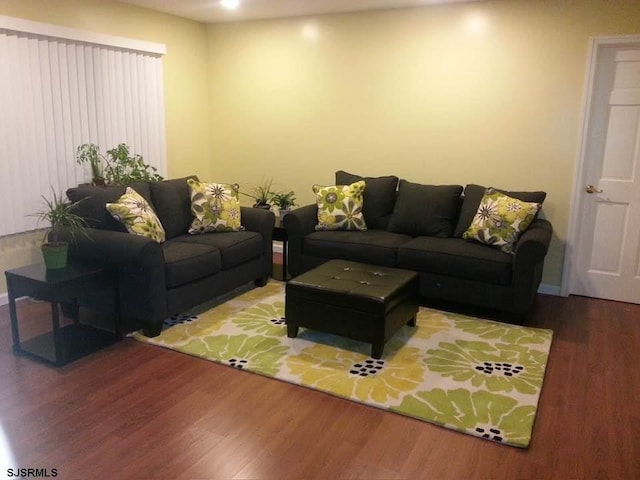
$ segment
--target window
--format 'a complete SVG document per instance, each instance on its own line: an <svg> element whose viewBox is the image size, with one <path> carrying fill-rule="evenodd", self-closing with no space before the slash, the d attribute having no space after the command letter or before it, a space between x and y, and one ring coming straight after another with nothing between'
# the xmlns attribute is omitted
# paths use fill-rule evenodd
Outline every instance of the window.
<svg viewBox="0 0 640 480"><path fill-rule="evenodd" d="M166 151L164 131L162 56L165 52L164 45L82 31L8 17L0 16L0 202L0 236L37 229L36 219L30 215L42 207L42 195L50 197L52 188L61 194L69 187L90 181L89 165L78 165L74 159L77 145L90 142L99 145L103 154L120 143L127 143L133 152L140 154L162 174L166 174Z"/></svg>

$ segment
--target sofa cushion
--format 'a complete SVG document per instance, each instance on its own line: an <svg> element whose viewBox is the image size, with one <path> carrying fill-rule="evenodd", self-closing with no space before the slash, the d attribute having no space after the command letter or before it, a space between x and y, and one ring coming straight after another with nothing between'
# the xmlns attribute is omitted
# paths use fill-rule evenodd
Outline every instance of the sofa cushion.
<svg viewBox="0 0 640 480"><path fill-rule="evenodd" d="M483 197L487 189L486 187L474 184L470 184L465 187L464 194L464 198L454 233L454 237L461 237L471 224ZM546 197L546 192L542 191L533 191L529 192L515 191L508 191L495 188L498 191L509 196L525 202L532 202L542 204Z"/></svg>
<svg viewBox="0 0 640 480"><path fill-rule="evenodd" d="M194 218L188 231L191 234L200 234L210 232L226 232L243 230L241 223L241 212L239 200L239 186L235 184L225 184L200 182L194 179L188 179L187 183L190 189L191 211Z"/></svg>
<svg viewBox="0 0 640 480"><path fill-rule="evenodd" d="M453 238L418 237L398 247L398 267L410 269L420 272L425 272L501 285L507 285L511 284L512 266L512 256L499 250L477 243L469 242L463 239Z"/></svg>
<svg viewBox="0 0 640 480"><path fill-rule="evenodd" d="M260 257L263 253L263 241L262 237L259 233L248 231L240 232L217 232L200 235L183 235L175 238L176 241L197 245L204 245L210 247L214 247L220 252L221 262L221 268L225 270L243 264L255 258Z"/></svg>
<svg viewBox="0 0 640 480"><path fill-rule="evenodd" d="M165 231L153 208L146 200L131 187L127 187L125 193L114 203L107 203L105 207L114 218L123 224L129 233L149 238L159 243L164 242L166 236Z"/></svg>
<svg viewBox="0 0 640 480"><path fill-rule="evenodd" d="M458 212L459 199L464 187L458 185L421 185L404 180L400 180L398 196L388 228L390 231L415 236L421 235L441 237L451 237Z"/></svg>
<svg viewBox="0 0 640 480"><path fill-rule="evenodd" d="M358 181L349 185L335 185L327 186L313 185L313 191L316 195L317 211L317 218L318 222L314 229L318 230L355 230L364 231L368 229L362 212L363 202L363 195L366 185L364 181Z"/></svg>
<svg viewBox="0 0 640 480"><path fill-rule="evenodd" d="M396 200L397 193L398 177L394 176L370 177L363 177L340 170L335 173L335 180L337 185L347 185L364 179L366 185L363 197L363 213L366 224L368 228L377 229L377 228L386 229L388 225Z"/></svg>
<svg viewBox="0 0 640 480"><path fill-rule="evenodd" d="M411 240L410 236L379 230L368 230L363 232L355 231L327 231L311 233L304 238L302 248L304 255L320 258L337 259L342 259L391 267L397 264L397 248Z"/></svg>
<svg viewBox="0 0 640 480"><path fill-rule="evenodd" d="M187 177L156 182L149 182L151 197L155 211L165 230L167 240L186 233L192 221L190 192L187 183L188 179L198 180L197 175Z"/></svg>
<svg viewBox="0 0 640 480"><path fill-rule="evenodd" d="M520 236L530 225L540 208L540 204L532 202L525 202L509 196L492 189L487 190L481 201L476 214L470 226L463 234L463 238L477 241L484 244L499 247L503 252L513 254L514 245Z"/></svg>
<svg viewBox="0 0 640 480"><path fill-rule="evenodd" d="M173 288L215 274L221 270L221 258L220 251L214 247L202 244L182 242L173 239L163 243L162 246L165 262L165 272L166 284L168 288Z"/></svg>
<svg viewBox="0 0 640 480"><path fill-rule="evenodd" d="M118 198L124 194L127 186L120 185L114 186L103 186L81 185L81 186L67 189L66 194L70 201L75 202L80 202L75 212L84 218L89 226L93 228L123 232L128 232L123 224L112 217L106 208L106 204L117 202ZM147 201L152 203L149 187L147 182L136 182L129 185Z"/></svg>

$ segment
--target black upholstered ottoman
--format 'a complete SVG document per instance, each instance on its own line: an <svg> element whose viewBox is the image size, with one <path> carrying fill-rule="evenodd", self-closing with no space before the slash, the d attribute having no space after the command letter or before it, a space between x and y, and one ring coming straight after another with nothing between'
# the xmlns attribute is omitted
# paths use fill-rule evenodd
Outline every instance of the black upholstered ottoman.
<svg viewBox="0 0 640 480"><path fill-rule="evenodd" d="M299 326L339 335L371 344L371 356L379 359L382 355L385 343L405 324L414 326L418 307L418 278L416 273L411 271L370 265L342 260L332 260L289 281L286 286L285 314L288 337L296 338Z"/></svg>

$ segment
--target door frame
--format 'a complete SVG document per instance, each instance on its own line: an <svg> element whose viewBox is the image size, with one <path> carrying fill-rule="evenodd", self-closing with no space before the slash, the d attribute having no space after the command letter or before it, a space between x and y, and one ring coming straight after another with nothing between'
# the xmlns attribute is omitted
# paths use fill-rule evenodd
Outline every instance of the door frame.
<svg viewBox="0 0 640 480"><path fill-rule="evenodd" d="M569 217L569 228L563 263L563 271L560 289L560 296L567 296L571 294L577 277L576 267L577 249L580 227L579 220L584 207L584 201L583 188L587 181L585 177L589 128L591 117L591 105L594 92L594 82L599 56L603 47L609 47L618 45L623 46L636 43L640 46L640 35L625 35L621 36L602 36L590 38L584 87L583 110L579 138L580 143L574 171L574 176Z"/></svg>

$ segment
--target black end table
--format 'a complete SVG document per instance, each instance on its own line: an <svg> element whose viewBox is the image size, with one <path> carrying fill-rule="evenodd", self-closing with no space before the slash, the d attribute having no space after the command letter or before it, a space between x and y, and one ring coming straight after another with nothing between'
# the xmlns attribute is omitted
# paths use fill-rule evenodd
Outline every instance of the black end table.
<svg viewBox="0 0 640 480"><path fill-rule="evenodd" d="M101 267L86 265L70 265L63 269L47 270L42 263L5 271L6 275L14 353L27 355L56 365L61 366L115 342L121 339L118 319L114 319L114 331L108 331L89 325L80 323L77 313L78 298L96 289L111 289L116 294L113 285L105 271ZM21 342L20 338L16 306L16 298L27 296L50 302L51 306L52 331L28 340ZM62 303L73 305L76 314L72 324L61 327L59 310Z"/></svg>
<svg viewBox="0 0 640 480"><path fill-rule="evenodd" d="M282 249L283 247L282 257L283 261L282 266L282 274L278 276L275 273L275 268L274 271L273 277L279 280L283 281L287 281L289 277L287 269L287 250L288 236L281 217L276 216L275 223L272 236L273 240L282 242Z"/></svg>

